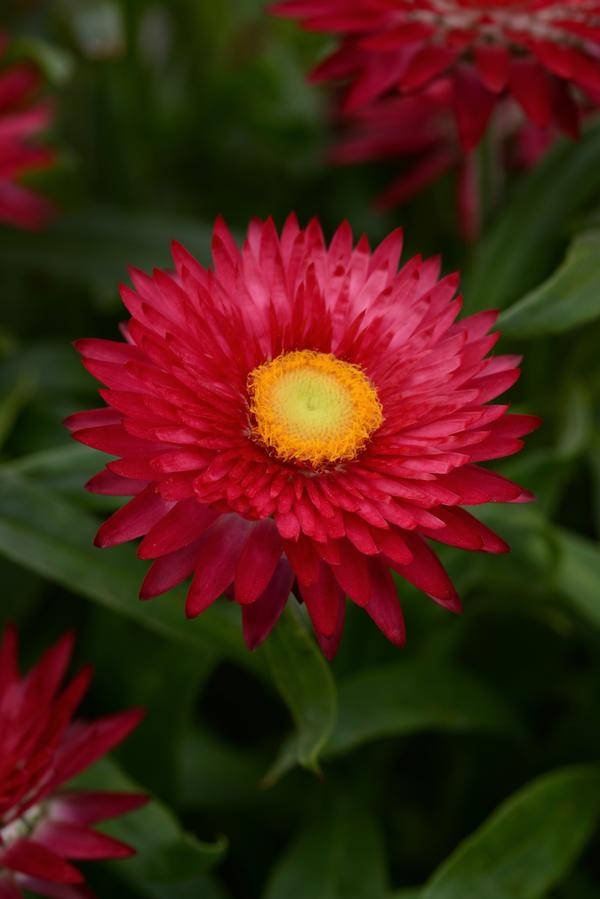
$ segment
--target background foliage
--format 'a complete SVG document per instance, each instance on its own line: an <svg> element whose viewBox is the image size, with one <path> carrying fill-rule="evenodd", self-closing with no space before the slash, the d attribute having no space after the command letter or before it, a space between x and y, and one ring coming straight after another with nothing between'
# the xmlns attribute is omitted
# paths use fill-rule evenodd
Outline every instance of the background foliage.
<svg viewBox="0 0 600 899"><path fill-rule="evenodd" d="M38 60L57 95L56 143L61 149L58 169L41 180L63 211L49 233L37 235L0 230L3 315L0 333L0 574L2 581L0 621L17 620L29 662L66 627L77 626L79 660L92 660L97 674L85 710L90 716L141 703L149 707L146 721L116 756L86 775L90 784L121 786L132 780L157 796L157 803L119 822L114 830L141 849L135 860L90 868L89 879L100 897L192 899L537 899L589 899L600 894L597 828L600 806L600 544L600 127L592 123L580 145L560 144L537 170L507 185L478 244L466 249L456 235L451 181L440 183L412 205L384 216L374 212L371 199L390 177L385 165L332 170L324 161L330 135L326 96L304 84L304 73L325 48L321 40L265 16L261 0L58 0L14 2L5 15L22 53ZM78 336L114 336L121 315L116 287L130 263L148 268L168 264L169 240L176 237L207 262L211 222L220 211L240 233L252 215L283 217L293 208L304 221L318 213L328 233L345 217L375 242L400 222L406 227L409 252L443 253L446 270L463 270L467 310L501 307L505 350L525 353L524 376L512 395L515 407L544 416L545 424L524 453L502 469L537 492L536 506L489 509L487 516L513 544L513 555L496 559L450 551L443 556L464 597L465 615L452 617L401 584L409 634L407 650L398 652L361 616L351 614L339 656L330 667L317 652L300 616L290 610L265 646L252 655L242 647L236 610L223 603L192 623L184 620L180 594L139 604L140 565L131 546L101 553L90 545L96 522L112 501L84 494L82 484L101 464L93 451L69 444L60 424L65 414L97 403L94 385L79 364L69 343Z"/></svg>

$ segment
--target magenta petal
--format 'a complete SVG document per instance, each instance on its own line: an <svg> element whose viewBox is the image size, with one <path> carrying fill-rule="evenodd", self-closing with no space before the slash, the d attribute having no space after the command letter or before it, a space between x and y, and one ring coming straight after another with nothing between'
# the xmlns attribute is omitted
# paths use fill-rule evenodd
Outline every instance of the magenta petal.
<svg viewBox="0 0 600 899"><path fill-rule="evenodd" d="M134 854L134 850L123 843L104 834L96 832L82 825L49 819L37 830L35 837L36 841L61 857L78 860L109 859L124 858Z"/></svg>
<svg viewBox="0 0 600 899"><path fill-rule="evenodd" d="M400 646L404 645L406 635L404 620L394 581L390 573L379 560L371 560L371 572L372 594L366 610L375 623L385 636L394 644Z"/></svg>
<svg viewBox="0 0 600 899"><path fill-rule="evenodd" d="M270 582L261 595L255 602L242 606L243 633L246 643L250 649L255 649L263 642L270 633L281 614L287 602L292 586L294 578L290 565L285 558L280 558Z"/></svg>
<svg viewBox="0 0 600 899"><path fill-rule="evenodd" d="M195 573L186 602L186 616L191 617L198 615L213 603L233 581L240 553L250 525L247 521L236 515L227 515L221 517L207 534L199 549Z"/></svg>
<svg viewBox="0 0 600 899"><path fill-rule="evenodd" d="M0 874L0 899L22 899L22 894L20 890L16 885L11 877L4 876ZM1 855L0 857L0 865L1 863Z"/></svg>
<svg viewBox="0 0 600 899"><path fill-rule="evenodd" d="M243 546L236 569L235 578L235 599L242 604L254 602L264 591L272 578L276 565L282 554L282 545L280 536L273 521L269 519L265 519L253 525Z"/></svg>
<svg viewBox="0 0 600 899"><path fill-rule="evenodd" d="M50 801L51 818L67 823L88 824L106 820L140 808L148 802L148 797L142 794L106 792L64 791Z"/></svg>
<svg viewBox="0 0 600 899"><path fill-rule="evenodd" d="M75 867L44 846L31 839L23 839L2 850L1 860L3 866L7 869L41 879L66 884L79 883L83 881L83 876Z"/></svg>
<svg viewBox="0 0 600 899"><path fill-rule="evenodd" d="M172 505L164 500L151 485L114 514L102 525L97 534L95 541L96 545L103 548L116 545L141 536L145 534L168 512Z"/></svg>

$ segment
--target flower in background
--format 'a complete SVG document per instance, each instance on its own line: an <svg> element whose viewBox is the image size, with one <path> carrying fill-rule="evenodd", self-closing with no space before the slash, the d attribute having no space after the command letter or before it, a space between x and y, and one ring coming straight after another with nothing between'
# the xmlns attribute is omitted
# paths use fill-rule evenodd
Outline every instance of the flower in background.
<svg viewBox="0 0 600 899"><path fill-rule="evenodd" d="M121 858L134 854L132 849L107 835L94 831L89 825L138 808L147 801L146 797L133 794L69 790L64 784L118 745L139 724L142 714L139 710L132 710L86 723L72 718L89 684L91 673L89 668L84 669L62 690L61 684L72 653L73 637L67 633L26 676L20 677L17 665L17 636L15 630L9 626L0 645L0 899L20 899L23 890L61 899L91 899L82 874L71 862L77 860Z"/></svg>
<svg viewBox="0 0 600 899"><path fill-rule="evenodd" d="M341 136L331 153L332 161L339 164L352 164L374 160L393 159L402 164L402 171L378 197L377 206L386 209L406 202L450 170L457 170L457 205L462 233L468 240L478 237L483 216L478 155L473 151L465 153L461 146L452 109L453 84L449 78L440 78L415 95L405 96L394 95L377 99L348 116L340 117ZM495 172L501 183L505 172L513 168L530 168L549 150L557 135L550 129L541 129L529 122L510 104L504 102L498 106L492 134L494 153Z"/></svg>
<svg viewBox="0 0 600 899"><path fill-rule="evenodd" d="M584 106L600 104L600 0L390 0L282 0L273 7L278 15L301 18L307 29L341 36L341 46L312 73L315 80L342 80L351 84L343 106L349 113L379 97L392 93L414 94L442 77L452 79L452 105L463 149L472 150L481 140L497 102L509 95L532 123L540 128L553 127L576 139Z"/></svg>
<svg viewBox="0 0 600 899"><path fill-rule="evenodd" d="M158 595L193 574L185 608L189 618L202 613L226 590L241 605L247 645L254 647L271 631L292 589L304 601L323 651L332 656L343 629L346 595L364 609L393 643L402 644L405 630L391 569L452 611L460 608L456 592L429 541L497 554L508 549L502 540L461 507L484 503L528 501L531 494L478 463L517 452L538 420L526 415L506 415L507 405L487 405L518 380L518 356L486 357L499 335L489 333L497 314L488 311L458 322L457 275L439 279L440 259L413 258L398 270L403 236L395 231L372 253L364 236L354 248L350 225L341 224L328 247L316 219L303 230L291 215L279 236L272 221L252 221L241 252L222 220L216 223L213 241L214 270L206 269L178 244L173 246L175 273L131 271L135 291L124 286L121 297L131 316L125 328L126 343L88 338L77 343L87 369L106 386L100 393L107 406L72 416L67 423L77 440L117 457L87 485L96 493L135 497L101 525L96 541L103 548L141 537L138 557L154 561L140 591L143 599Z"/></svg>
<svg viewBox="0 0 600 899"><path fill-rule="evenodd" d="M1 66L7 43L6 37L0 33L0 222L28 229L37 229L45 225L53 214L53 206L49 201L19 182L22 176L34 171L46 168L54 162L55 154L51 149L37 144L34 139L50 124L52 114L49 103L37 99L42 81L39 73L29 62Z"/></svg>

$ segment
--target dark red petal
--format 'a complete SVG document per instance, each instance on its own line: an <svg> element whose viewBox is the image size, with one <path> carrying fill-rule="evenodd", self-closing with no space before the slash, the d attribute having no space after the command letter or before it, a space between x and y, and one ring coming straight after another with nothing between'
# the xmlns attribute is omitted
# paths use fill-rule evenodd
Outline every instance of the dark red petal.
<svg viewBox="0 0 600 899"><path fill-rule="evenodd" d="M134 854L134 850L125 844L107 835L96 832L82 825L49 819L36 830L35 841L60 857L78 860L107 859L125 858Z"/></svg>
<svg viewBox="0 0 600 899"><path fill-rule="evenodd" d="M406 634L404 620L395 584L391 575L382 562L373 558L370 562L372 590L372 594L366 610L377 626L392 643L399 646L404 645Z"/></svg>
<svg viewBox="0 0 600 899"><path fill-rule="evenodd" d="M281 558L278 562L271 580L259 598L252 603L242 606L242 615L244 639L251 650L257 648L269 634L282 613L290 593L294 578L293 573L286 559Z"/></svg>
<svg viewBox="0 0 600 899"><path fill-rule="evenodd" d="M406 540L413 555L413 561L407 565L401 565L393 564L394 569L403 577L438 603L448 609L457 612L461 610L460 601L456 591L441 563L422 537L417 534L406 533Z"/></svg>
<svg viewBox="0 0 600 899"><path fill-rule="evenodd" d="M495 93L501 92L507 85L511 59L507 48L500 44L478 44L475 50L475 59L478 72L482 82L486 88Z"/></svg>
<svg viewBox="0 0 600 899"><path fill-rule="evenodd" d="M95 823L125 814L144 806L150 800L147 796L140 794L108 792L78 791L66 791L56 795L50 802L51 816L55 819L69 823L88 824Z"/></svg>
<svg viewBox="0 0 600 899"><path fill-rule="evenodd" d="M140 494L112 515L99 529L94 542L98 546L104 548L120 544L144 535L171 509L171 504L166 502L156 491L154 485L150 485Z"/></svg>
<svg viewBox="0 0 600 899"><path fill-rule="evenodd" d="M248 522L236 515L227 515L220 518L207 533L199 548L195 574L186 601L186 617L195 617L211 605L233 581L239 557L249 526Z"/></svg>
<svg viewBox="0 0 600 899"><path fill-rule="evenodd" d="M463 64L456 67L454 105L461 142L466 151L473 149L478 145L486 129L497 98L495 94L490 91L483 85L474 68Z"/></svg>
<svg viewBox="0 0 600 899"><path fill-rule="evenodd" d="M341 588L353 601L362 606L367 605L372 593L368 557L359 552L348 540L341 540L340 545L340 564L331 566L331 570Z"/></svg>
<svg viewBox="0 0 600 899"><path fill-rule="evenodd" d="M344 597L329 567L325 563L321 563L319 577L315 583L304 584L299 580L299 588L316 632L327 638L332 638L336 631L340 616L339 605L344 602Z"/></svg>
<svg viewBox="0 0 600 899"><path fill-rule="evenodd" d="M140 559L153 559L179 550L193 542L205 532L215 521L219 517L217 513L194 498L190 498L178 503L159 520L146 534L138 548L137 554Z"/></svg>
<svg viewBox="0 0 600 899"><path fill-rule="evenodd" d="M253 525L244 544L239 557L235 574L235 600L242 604L254 602L263 593L271 579L282 553L282 546L281 539L273 521L269 519L265 519Z"/></svg>
<svg viewBox="0 0 600 899"><path fill-rule="evenodd" d="M83 882L83 876L76 868L47 848L31 839L22 839L3 849L1 858L2 864L6 869L56 883L73 884Z"/></svg>
<svg viewBox="0 0 600 899"><path fill-rule="evenodd" d="M509 81L509 89L522 108L529 119L541 128L546 128L550 124L552 117L553 94L550 80L544 69L534 60L525 59L516 59L511 61Z"/></svg>

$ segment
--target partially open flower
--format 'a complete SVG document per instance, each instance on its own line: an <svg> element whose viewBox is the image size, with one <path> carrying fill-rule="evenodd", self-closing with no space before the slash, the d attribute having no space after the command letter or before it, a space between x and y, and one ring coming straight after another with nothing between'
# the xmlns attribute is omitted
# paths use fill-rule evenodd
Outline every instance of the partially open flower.
<svg viewBox="0 0 600 899"><path fill-rule="evenodd" d="M575 138L578 133L582 111L589 101L600 107L600 2L596 0L347 0L282 0L273 7L277 14L302 19L307 29L342 36L339 48L312 73L315 80L340 80L351 83L344 107L352 111L387 93L413 94L440 77L450 76L453 86L453 105L463 146L467 151L478 145L499 98L510 95L532 122L540 128L554 127Z"/></svg>
<svg viewBox="0 0 600 899"><path fill-rule="evenodd" d="M82 860L122 858L133 854L133 849L106 835L93 830L90 825L138 808L147 801L146 797L132 794L70 790L65 784L120 743L139 723L142 713L137 709L88 722L72 718L89 684L91 669L83 669L65 688L61 684L74 647L72 635L66 634L25 677L20 677L17 665L17 637L14 629L9 626L0 642L0 899L21 899L22 889L58 899L91 899L83 875L71 862Z"/></svg>
<svg viewBox="0 0 600 899"><path fill-rule="evenodd" d="M54 151L35 142L35 138L48 127L52 116L51 108L46 101L38 99L41 83L40 73L29 62L0 67L0 222L23 228L36 229L47 223L53 212L53 206L49 201L21 183L21 178L31 172L46 168L53 163L55 156ZM7 38L0 32L0 64L7 46Z"/></svg>
<svg viewBox="0 0 600 899"><path fill-rule="evenodd" d="M364 236L354 248L350 225L342 224L327 247L317 220L302 230L292 215L279 236L272 221L252 221L241 252L222 220L216 223L213 242L214 271L203 268L181 245L173 245L176 272L130 273L136 290L124 287L121 295L131 317L125 329L127 343L88 339L77 342L87 369L107 387L100 392L107 406L72 416L67 422L77 440L117 457L88 484L92 492L135 497L103 524L97 535L98 546L110 546L140 537L139 558L154 560L142 587L142 598L158 595L193 574L186 607L188 616L200 615L227 589L242 607L245 638L253 648L272 630L292 588L305 603L322 647L329 656L335 652L343 626L346 595L365 610L392 642L402 644L405 632L391 569L449 609L459 609L457 593L429 544L430 539L471 550L505 552L506 544L462 507L489 502L520 502L530 499L528 492L478 464L516 452L538 420L526 415L506 415L507 405L487 405L518 380L518 356L486 357L499 335L489 334L497 315L490 311L456 322L460 307L455 274L439 280L440 261L414 258L398 270L403 236L395 231L372 253Z"/></svg>

